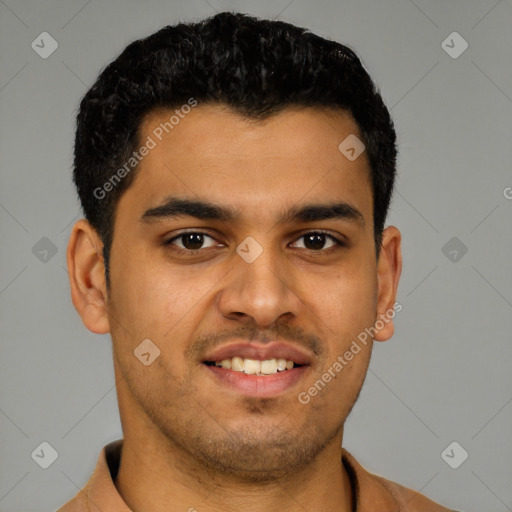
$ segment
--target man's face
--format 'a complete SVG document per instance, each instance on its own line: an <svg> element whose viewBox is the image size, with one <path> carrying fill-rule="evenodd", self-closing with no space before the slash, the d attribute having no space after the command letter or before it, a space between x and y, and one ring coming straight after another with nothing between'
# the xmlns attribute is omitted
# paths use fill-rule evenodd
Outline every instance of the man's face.
<svg viewBox="0 0 512 512"><path fill-rule="evenodd" d="M372 215L372 194L369 165L365 153L350 162L337 147L349 134L360 134L356 124L348 114L316 109L288 110L263 122L248 121L222 106L198 105L159 142L152 133L159 124L169 120L172 111L152 112L141 124L140 141L144 143L150 135L157 144L141 162L136 177L117 205L110 261L111 289L108 318L112 334L116 371L124 376L117 388L124 433L157 437L206 466L263 480L306 465L330 443L340 443L343 424L360 392L370 359L371 341L309 401L302 404L297 395L313 386L346 351L361 332L375 323L378 311L378 285ZM238 356L248 359L288 359L304 365L269 375L251 375L215 366L214 361ZM170 215L170 209L159 208L172 198L213 203L234 213L231 219ZM352 213L316 220L284 218L288 211L312 205L329 206L339 203L350 205ZM160 355L146 367L133 352L147 338L160 350ZM271 361L264 369L275 369Z"/></svg>

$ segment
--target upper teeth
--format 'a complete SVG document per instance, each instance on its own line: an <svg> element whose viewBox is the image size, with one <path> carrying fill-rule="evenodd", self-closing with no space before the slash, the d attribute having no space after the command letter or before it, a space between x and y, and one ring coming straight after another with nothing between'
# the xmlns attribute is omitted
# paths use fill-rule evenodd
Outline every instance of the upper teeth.
<svg viewBox="0 0 512 512"><path fill-rule="evenodd" d="M245 359L236 356L230 359L225 359L221 361L216 361L215 365L226 369L230 369L234 371L243 372L247 374L268 375L276 373L278 371L282 371L293 368L294 364L292 361L280 358L278 359L271 359L262 361L250 359Z"/></svg>

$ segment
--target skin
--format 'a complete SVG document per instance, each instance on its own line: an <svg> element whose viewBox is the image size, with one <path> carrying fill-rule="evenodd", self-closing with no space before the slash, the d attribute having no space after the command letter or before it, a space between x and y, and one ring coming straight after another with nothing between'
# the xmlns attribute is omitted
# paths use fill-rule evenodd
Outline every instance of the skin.
<svg viewBox="0 0 512 512"><path fill-rule="evenodd" d="M142 161L132 184L122 195L116 209L110 265L110 297L106 291L101 241L93 228L83 219L75 223L67 249L73 303L89 331L112 335L118 401L125 439L116 488L133 511L234 510L251 511L350 510L353 498L348 477L341 461L343 425L363 385L371 354L371 340L307 405L297 401L298 392L305 391L348 349L355 338L394 306L402 264L400 231L392 225L384 230L380 258L376 260L373 227L373 208L369 164L365 153L350 162L337 147L350 134L360 134L356 123L346 112L312 108L287 110L263 122L247 121L223 105L197 105ZM288 341L312 355L312 364L299 382L285 392L267 399L245 396L219 383L202 364L203 350L256 338ZM140 217L150 208L160 205L169 195L210 201L241 210L237 218L229 222L184 217L140 222ZM296 205L345 201L361 211L364 223L342 218L311 222L278 223L282 211ZM147 337L162 351L148 367L135 358L133 351ZM263 253L249 265L235 249L249 235L263 247ZM142 121L139 134L142 141L173 112L153 111ZM348 243L338 249L329 237L315 249L301 236L320 229ZM187 240L175 239L173 246L163 244L185 230L207 232L203 245L186 246ZM376 342L390 339L394 330L392 319L374 334ZM172 248L201 247L198 255L177 255Z"/></svg>

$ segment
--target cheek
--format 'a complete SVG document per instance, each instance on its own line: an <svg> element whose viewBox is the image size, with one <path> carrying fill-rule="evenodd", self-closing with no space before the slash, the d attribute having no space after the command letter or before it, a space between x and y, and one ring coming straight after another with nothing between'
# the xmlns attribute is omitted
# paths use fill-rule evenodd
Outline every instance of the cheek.
<svg viewBox="0 0 512 512"><path fill-rule="evenodd" d="M116 311L121 315L125 322L132 324L140 329L157 328L161 322L169 323L185 309L193 298L193 288L186 285L179 272L162 262L160 256L152 255L133 244L133 248L128 252L121 247L112 259L111 272L112 296L116 306Z"/></svg>
<svg viewBox="0 0 512 512"><path fill-rule="evenodd" d="M125 329L119 333L125 340L120 348L128 352L144 339L150 338L162 352L163 357L167 351L172 351L173 356L169 362L175 369L184 363L180 360L202 317L213 287L222 279L222 273L209 269L201 271L190 266L177 267L162 258L138 256L132 253L118 256L115 271L111 273L112 293L112 314Z"/></svg>
<svg viewBox="0 0 512 512"><path fill-rule="evenodd" d="M341 335L341 339L346 339L347 336L356 336L361 331L373 324L376 313L376 281L369 272L358 271L354 272L349 271L328 276L320 284L317 282L314 288L316 309L318 314L330 328L332 332Z"/></svg>

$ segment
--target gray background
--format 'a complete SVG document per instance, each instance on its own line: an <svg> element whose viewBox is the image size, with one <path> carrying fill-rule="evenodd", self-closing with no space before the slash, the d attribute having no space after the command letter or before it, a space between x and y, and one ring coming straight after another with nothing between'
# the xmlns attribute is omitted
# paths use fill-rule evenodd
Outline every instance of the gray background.
<svg viewBox="0 0 512 512"><path fill-rule="evenodd" d="M367 469L420 491L444 505L466 511L500 512L512 509L512 380L510 368L512 360L512 225L512 172L512 3L508 0L427 0L221 1L70 1L0 0L0 153L1 165L0 220L1 229L0 292L2 356L0 360L0 511L52 511L76 494L89 477L103 445L122 436L117 407L109 336L96 336L85 329L71 304L65 258L70 227L81 214L71 180L74 119L79 100L104 66L131 41L179 20L196 20L226 8L291 22L354 47L378 84L394 118L400 142L399 177L389 220L403 231L404 268L397 298L404 305L396 320L396 335L386 343L376 344L365 386L347 423L344 444ZM45 471L36 464L30 454L44 440L58 450L58 459ZM455 440L469 453L468 460L453 470L440 455ZM30 45L45 30L58 42L58 50L43 60ZM448 55L441 43L456 30L470 45L457 59ZM445 43L459 50L460 40ZM457 461L459 448L449 454Z"/></svg>

